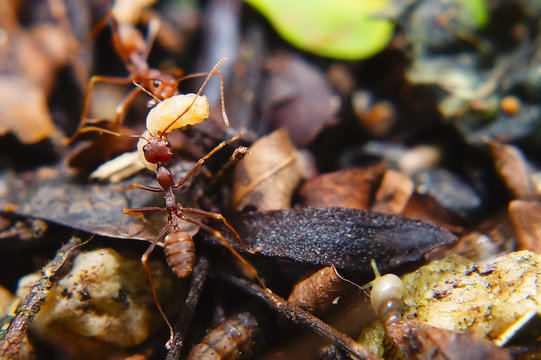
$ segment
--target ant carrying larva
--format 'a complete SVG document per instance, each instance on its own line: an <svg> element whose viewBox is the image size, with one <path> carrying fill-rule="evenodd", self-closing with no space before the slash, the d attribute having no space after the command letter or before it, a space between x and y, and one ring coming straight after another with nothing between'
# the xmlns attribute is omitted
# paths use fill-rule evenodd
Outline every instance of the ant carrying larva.
<svg viewBox="0 0 541 360"><path fill-rule="evenodd" d="M221 221L237 239L244 249L249 252L238 233L226 219L221 214L183 206L177 199L173 190L182 187L201 166L214 154L225 146L241 137L242 133L221 143L198 161L184 176L180 181L175 182L172 173L164 163L173 156L171 147L167 138L167 134L174 129L191 124L199 123L208 117L208 100L200 94L210 77L219 65L224 62L224 57L210 72L197 94L178 95L162 102L149 112L147 119L147 130L139 138L138 148L143 162L148 168L156 172L156 177L160 187L155 187L135 184L130 187L155 192L164 192L165 200L165 207L148 207L124 209L125 214L140 216L145 213L168 212L168 222L152 242L141 258L157 307L167 323L171 332L171 339L173 339L173 329L162 309L152 282L151 276L147 264L148 257L160 240L164 239L163 245L167 261L174 273L180 278L184 278L190 275L195 259L195 248L191 234L181 229L181 222L191 223L208 232L220 240L225 247L242 263L263 286L263 282L255 268L236 251L226 239L221 232L201 222L197 217L209 217ZM171 230L173 231L166 235Z"/></svg>

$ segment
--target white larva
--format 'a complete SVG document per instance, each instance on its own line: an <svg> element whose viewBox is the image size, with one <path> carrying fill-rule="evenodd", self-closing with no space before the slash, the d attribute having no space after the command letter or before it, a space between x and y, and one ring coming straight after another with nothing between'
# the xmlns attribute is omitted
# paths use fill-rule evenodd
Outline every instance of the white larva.
<svg viewBox="0 0 541 360"><path fill-rule="evenodd" d="M378 313L382 303L392 298L401 299L403 292L403 285L401 279L397 276L393 274L387 274L377 278L374 283L372 288L371 295L371 304L376 313Z"/></svg>
<svg viewBox="0 0 541 360"><path fill-rule="evenodd" d="M203 95L199 96L195 94L191 93L189 94L177 95L164 100L151 110L148 115L146 121L146 128L152 135L161 134L164 130L168 133L175 129L190 125L196 124L208 118L209 114L209 103L207 97ZM193 103L190 109L180 117L180 115ZM197 97L194 102L196 95ZM169 126L172 122L173 124Z"/></svg>

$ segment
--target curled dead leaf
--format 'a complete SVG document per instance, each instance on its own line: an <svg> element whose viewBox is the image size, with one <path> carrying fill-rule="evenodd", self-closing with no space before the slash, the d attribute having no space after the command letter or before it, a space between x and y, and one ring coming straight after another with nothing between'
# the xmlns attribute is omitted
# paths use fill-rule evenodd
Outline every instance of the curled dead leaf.
<svg viewBox="0 0 541 360"><path fill-rule="evenodd" d="M290 207L291 199L294 190L302 178L302 167L299 162L297 150L290 139L286 128L281 128L260 139L250 147L249 153L237 166L235 170L233 192L233 206L235 210L240 211L246 208L253 208L261 210L281 209Z"/></svg>
<svg viewBox="0 0 541 360"><path fill-rule="evenodd" d="M316 312L325 311L338 298L342 296L357 286L339 275L333 264L320 270L312 274L312 275L296 284L290 294L288 301L294 305L312 313Z"/></svg>

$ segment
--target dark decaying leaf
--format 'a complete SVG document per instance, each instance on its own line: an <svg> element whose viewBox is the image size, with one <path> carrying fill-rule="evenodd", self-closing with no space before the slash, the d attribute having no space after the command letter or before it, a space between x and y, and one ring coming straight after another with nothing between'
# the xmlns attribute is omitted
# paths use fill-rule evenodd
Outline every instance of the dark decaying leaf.
<svg viewBox="0 0 541 360"><path fill-rule="evenodd" d="M436 359L459 360L466 359L477 360L484 360L488 359L499 360L506 360L511 358L507 351L485 340L476 339L472 334L467 332L461 333L440 329L418 321L412 320L410 321L403 320L394 322L387 327L387 333L406 355L410 359Z"/></svg>
<svg viewBox="0 0 541 360"><path fill-rule="evenodd" d="M444 229L417 220L391 215L380 214L348 208L321 208L288 209L245 213L230 217L229 220L238 232L249 249L266 256L286 258L302 262L326 266L334 264L337 268L370 272L370 260L375 259L380 270L384 272L404 264L421 260L427 252L439 246L451 244L457 241L456 236ZM222 231L231 243L241 251L240 244L219 224L215 224L216 228ZM207 235L203 236L212 241L218 241Z"/></svg>
<svg viewBox="0 0 541 360"><path fill-rule="evenodd" d="M157 214L150 216L146 222L134 216L130 216L123 213L123 208L146 206L163 206L163 195L137 189L126 190L129 185L135 183L156 186L156 181L153 177L142 174L130 179L114 184L90 183L77 183L72 176L62 166L54 168L44 167L33 173L22 174L16 177L8 172L0 173L0 211L10 212L16 214L41 219L69 227L76 230L80 230L104 236L142 240L151 240L155 238L159 231L166 223L166 214ZM184 163L172 168L174 174L182 175L188 166ZM17 189L17 191L8 191L8 189Z"/></svg>

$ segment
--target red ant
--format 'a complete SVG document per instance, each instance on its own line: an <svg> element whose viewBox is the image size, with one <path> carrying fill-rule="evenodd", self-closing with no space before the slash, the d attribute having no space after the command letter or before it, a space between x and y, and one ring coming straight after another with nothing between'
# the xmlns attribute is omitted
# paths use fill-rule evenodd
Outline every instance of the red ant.
<svg viewBox="0 0 541 360"><path fill-rule="evenodd" d="M95 84L99 82L105 82L113 84L127 84L132 83L136 85L117 107L112 129L118 129L121 122L121 116L126 108L135 98L140 91L148 92L153 98L149 102L149 108L157 103L179 94L178 85L181 81L197 77L208 76L209 73L197 73L177 78L170 74L164 73L157 69L149 67L147 60L149 53L158 31L160 21L154 16L149 22L146 39L142 35L134 26L133 21L128 21L120 8L123 2L117 1L112 9L97 23L89 37L94 38L110 20L113 33L113 45L117 53L121 58L130 74L128 77L94 75L89 81L84 99L82 116L82 120L75 134L66 141L71 143L78 135L85 132L96 131L103 132L103 129L89 124L94 124L102 120L86 119L90 102L90 95ZM220 81L222 112L226 126L229 125L225 113L223 75L219 70L210 73L220 75Z"/></svg>
<svg viewBox="0 0 541 360"><path fill-rule="evenodd" d="M231 139L222 142L202 158L176 184L171 172L164 163L172 157L173 153L166 135L175 128L203 121L208 115L208 102L205 96L199 96L204 87L218 66L227 59L222 59L211 71L197 94L178 95L162 102L152 109L147 118L147 130L143 135L135 137L141 138L138 145L145 165L156 172L156 177L160 187L156 187L134 184L129 188L138 188L153 192L165 192L165 207L149 207L124 209L124 214L140 216L144 213L168 212L168 222L152 242L141 258L157 307L164 318L169 327L173 339L173 329L162 309L153 286L147 262L149 256L159 241L164 238L163 246L167 261L173 272L180 278L185 278L190 275L195 259L195 252L193 239L188 232L181 230L180 223L184 221L198 226L220 240L226 247L254 276L264 287L263 282L259 276L257 270L237 252L219 231L191 217L190 215L208 217L220 220L234 235L246 251L250 252L246 247L240 236L228 221L221 214L183 206L177 200L173 190L182 187L208 158L225 146L241 137L241 133ZM180 111L180 115L173 117L172 112L179 113L179 107L185 109ZM104 129L104 132L120 135ZM171 228L172 232L165 236Z"/></svg>

